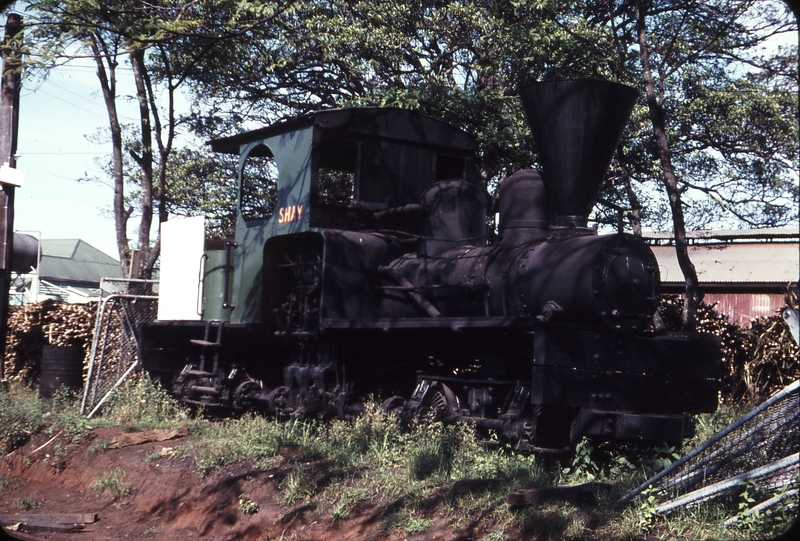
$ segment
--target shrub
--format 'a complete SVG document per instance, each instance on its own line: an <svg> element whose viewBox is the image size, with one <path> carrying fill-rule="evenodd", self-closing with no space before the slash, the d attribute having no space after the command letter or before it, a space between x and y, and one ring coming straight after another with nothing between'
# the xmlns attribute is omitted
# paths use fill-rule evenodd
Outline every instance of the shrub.
<svg viewBox="0 0 800 541"><path fill-rule="evenodd" d="M0 454L5 454L25 444L33 434L42 429L44 425L42 404L33 392L20 389L12 391L5 391L0 388Z"/></svg>
<svg viewBox="0 0 800 541"><path fill-rule="evenodd" d="M116 468L99 476L90 486L95 489L101 492L109 492L115 500L122 496L129 494L131 490L129 485L124 481L125 473L121 468Z"/></svg>
<svg viewBox="0 0 800 541"><path fill-rule="evenodd" d="M111 395L101 411L101 419L117 424L126 424L139 429L161 428L174 426L184 422L189 419L189 411L156 382L152 382L143 374L133 374Z"/></svg>

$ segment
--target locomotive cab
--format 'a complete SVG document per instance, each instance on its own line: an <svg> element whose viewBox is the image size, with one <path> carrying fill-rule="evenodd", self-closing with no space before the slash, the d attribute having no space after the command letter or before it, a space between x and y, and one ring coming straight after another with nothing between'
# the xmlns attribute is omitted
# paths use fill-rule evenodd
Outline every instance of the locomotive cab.
<svg viewBox="0 0 800 541"><path fill-rule="evenodd" d="M270 250L268 239L308 232L345 231L391 230L404 235L407 242L401 250L412 250L419 231L419 197L437 181L456 178L469 182L476 142L470 135L445 123L414 112L391 108L364 108L358 109L321 111L232 137L212 141L211 146L216 151L240 155L238 208L232 275L233 306L230 318L232 322L272 324L273 316L261 313L264 302L270 304L270 291L265 291L266 274L274 270L275 249Z"/></svg>

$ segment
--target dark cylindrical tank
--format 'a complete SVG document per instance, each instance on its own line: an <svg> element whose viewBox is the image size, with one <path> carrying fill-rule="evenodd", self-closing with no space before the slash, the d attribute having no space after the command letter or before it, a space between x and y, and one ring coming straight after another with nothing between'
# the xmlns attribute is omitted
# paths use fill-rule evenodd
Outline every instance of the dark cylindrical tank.
<svg viewBox="0 0 800 541"><path fill-rule="evenodd" d="M50 399L61 386L78 391L82 386L82 375L84 352L81 346L54 346L44 345L41 363L41 371L39 393L40 398Z"/></svg>
<svg viewBox="0 0 800 541"><path fill-rule="evenodd" d="M547 200L544 184L538 171L531 169L526 169L517 172L506 178L500 185L498 189L499 203L499 234L506 247L518 246L546 238L550 224Z"/></svg>
<svg viewBox="0 0 800 541"><path fill-rule="evenodd" d="M436 255L459 244L467 243L475 245L485 245L486 225L486 197L476 185L460 180L449 180L436 183L421 195L422 213L422 233L423 239L418 246L418 255L423 257Z"/></svg>
<svg viewBox="0 0 800 541"><path fill-rule="evenodd" d="M13 246L10 264L11 271L21 274L25 274L36 268L38 264L39 250L39 241L31 235L14 232Z"/></svg>

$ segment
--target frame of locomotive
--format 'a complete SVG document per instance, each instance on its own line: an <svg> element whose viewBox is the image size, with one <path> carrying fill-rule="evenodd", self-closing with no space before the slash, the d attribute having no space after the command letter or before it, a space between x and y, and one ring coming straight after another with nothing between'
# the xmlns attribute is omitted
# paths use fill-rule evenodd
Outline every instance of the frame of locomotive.
<svg viewBox="0 0 800 541"><path fill-rule="evenodd" d="M659 300L658 263L642 239L627 234L599 235L586 222L636 96L630 87L597 81L562 81L532 85L522 91L523 102L539 149L542 174L526 169L504 180L499 190L500 241L486 246L486 199L473 170L476 140L455 127L414 112L390 108L326 110L210 143L215 151L239 155L238 211L235 239L206 242L202 321L158 321L142 327L140 358L145 369L161 377L184 402L210 407L268 410L282 417L349 417L361 410L366 393L385 398L384 408L408 418L431 413L443 421L471 423L527 450L562 450L589 436L675 441L684 437L691 414L716 410L720 359L719 341L707 334L655 332L651 321ZM277 172L276 184L262 178L265 167Z"/></svg>

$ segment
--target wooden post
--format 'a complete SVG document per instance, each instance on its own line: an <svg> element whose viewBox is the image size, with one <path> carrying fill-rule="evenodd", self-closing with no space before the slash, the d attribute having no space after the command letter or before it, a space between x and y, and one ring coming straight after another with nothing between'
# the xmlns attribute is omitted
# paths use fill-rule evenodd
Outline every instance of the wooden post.
<svg viewBox="0 0 800 541"><path fill-rule="evenodd" d="M13 168L17 165L15 155L17 148L20 87L20 58L9 51L3 50L2 79L0 83L0 165L5 164ZM4 366L7 337L7 328L11 274L11 255L13 248L14 184L4 182L0 182L0 244L0 380L5 378ZM22 31L22 16L12 12L7 18L5 29L5 44Z"/></svg>

